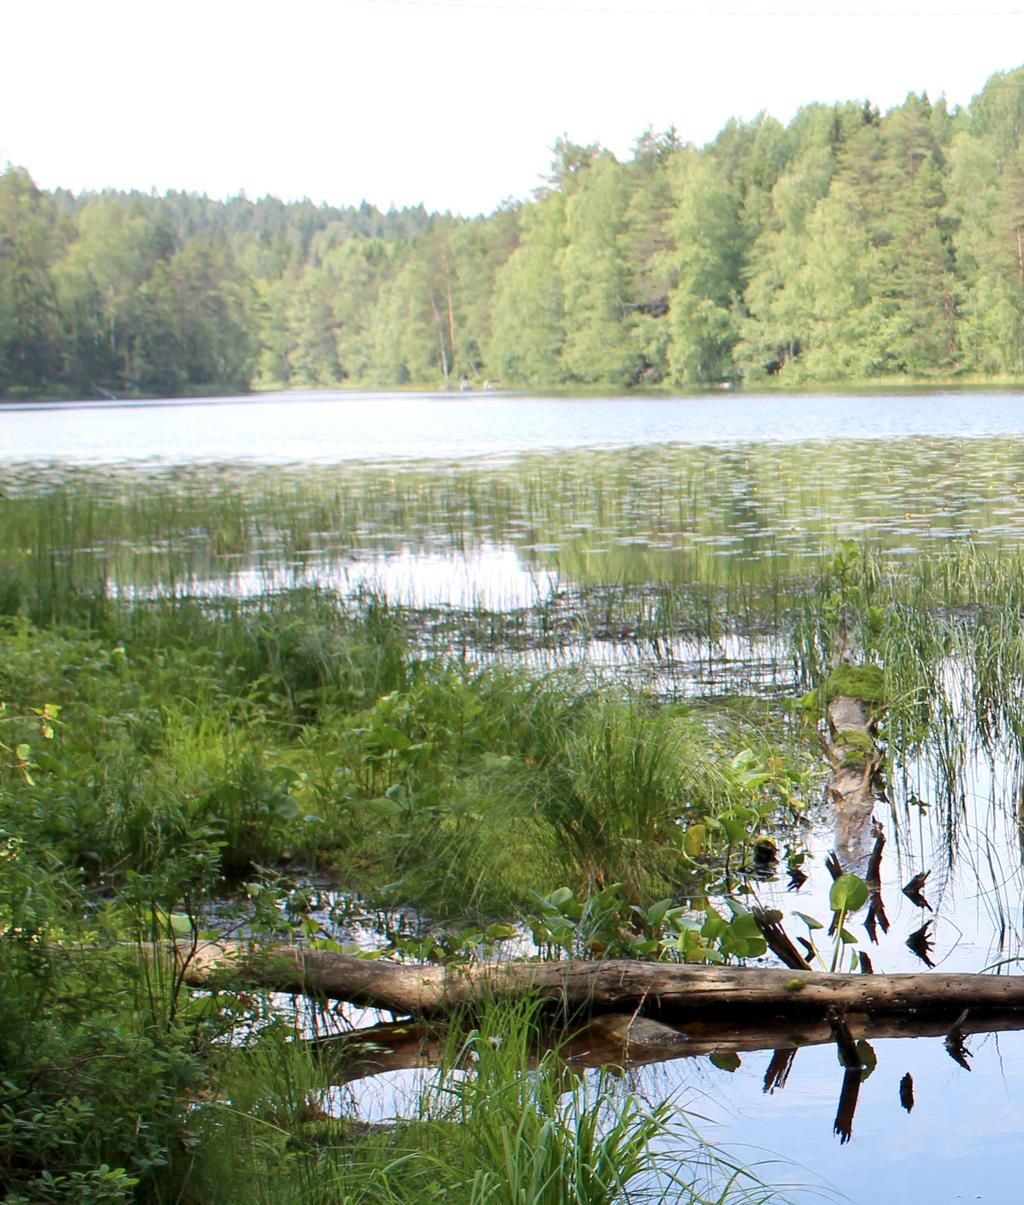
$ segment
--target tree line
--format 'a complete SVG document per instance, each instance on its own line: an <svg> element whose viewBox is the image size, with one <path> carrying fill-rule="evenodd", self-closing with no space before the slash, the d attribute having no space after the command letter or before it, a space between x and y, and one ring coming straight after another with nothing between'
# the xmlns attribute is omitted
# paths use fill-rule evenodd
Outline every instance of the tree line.
<svg viewBox="0 0 1024 1205"><path fill-rule="evenodd" d="M769 117L730 123L702 149L682 143L674 132L643 134L625 162L599 146L557 142L549 179L528 202L505 204L489 215L467 220L418 208L392 211L237 198L222 203L188 193L75 195L40 190L25 170L9 166L0 178L0 394L179 394L267 387L476 385L486 380L512 386L700 387L728 382L805 384L880 379L1024 376L1024 68L995 75L964 110L914 94L884 115L868 103L810 104L785 125Z"/></svg>

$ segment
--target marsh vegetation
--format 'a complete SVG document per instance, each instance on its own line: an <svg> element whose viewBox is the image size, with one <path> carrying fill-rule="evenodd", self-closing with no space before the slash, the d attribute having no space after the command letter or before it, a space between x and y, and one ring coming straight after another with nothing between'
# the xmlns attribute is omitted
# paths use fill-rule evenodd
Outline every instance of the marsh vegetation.
<svg viewBox="0 0 1024 1205"><path fill-rule="evenodd" d="M573 1066L537 1039L546 1021L528 1007L492 1008L456 1019L400 1120L378 1127L359 1115L344 1074L307 1039L342 1036L366 1018L253 990L189 993L176 966L139 952L171 937L239 936L257 946L280 939L413 963L496 958L630 957L731 963L770 957L752 908L762 902L813 943L824 968L868 947L877 970L912 965L904 940L924 909L891 889L930 867L935 945L947 968L975 970L1020 956L1018 790L1024 660L1024 571L1016 546L1024 515L1019 444L934 438L896 443L670 446L450 465L106 467L7 465L0 488L0 700L0 973L2 977L0 1162L9 1201L498 1201L767 1200L776 1191L698 1139L677 1095ZM891 843L881 872L894 932L866 936L856 892L836 903L823 855L843 839L821 797L828 770L817 737L827 701L840 687L875 707L888 791L876 814ZM856 648L862 674L836 685L835 649ZM869 843L850 841L843 869L866 877ZM708 1073L727 1077L740 1060L724 1039ZM815 929L840 912L837 939Z"/></svg>

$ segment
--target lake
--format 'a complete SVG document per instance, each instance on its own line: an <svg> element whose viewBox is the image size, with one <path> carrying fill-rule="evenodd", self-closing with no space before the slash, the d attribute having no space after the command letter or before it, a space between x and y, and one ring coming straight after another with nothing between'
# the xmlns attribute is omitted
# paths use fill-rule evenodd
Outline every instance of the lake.
<svg viewBox="0 0 1024 1205"><path fill-rule="evenodd" d="M248 397L127 403L105 402L8 405L2 409L0 455L3 460L59 460L78 464L228 462L332 464L353 460L500 458L532 451L635 447L675 443L699 444L778 443L823 440L1012 436L1024 431L1024 395L1005 392L946 392L931 394L916 391L891 394L755 394L724 392L712 397L544 397L492 394L287 393Z"/></svg>
<svg viewBox="0 0 1024 1205"><path fill-rule="evenodd" d="M1009 393L757 395L724 392L708 398L571 398L500 395L302 394L171 402L32 405L0 408L0 545L30 561L44 542L58 572L101 584L110 595L134 600L164 594L245 597L311 583L344 596L373 589L411 609L424 647L536 666L574 664L633 682L665 699L755 696L781 702L802 694L808 667L793 654L792 629L822 559L846 541L870 545L885 573L941 562L961 549L1014 556L1024 534L1024 395ZM733 1072L693 1059L634 1074L642 1094L675 1097L709 1119L704 1131L746 1163L777 1158L762 1170L770 1182L835 1185L857 1203L1015 1199L1024 1145L1024 1035L1010 1033L970 1039L970 1073L934 1038L878 1040L878 1066L863 1084L851 1142L840 1145L831 1130L843 1074L830 1046L799 1050L784 1090L763 1091L770 1052L747 1055ZM876 971L920 969L904 940L925 914L899 890L914 873L927 868L936 970L975 970L1023 955L1019 747L1005 734L989 741L971 736L956 772L922 745L897 756L890 807L878 812L888 839L882 882L892 928L870 950ZM795 892L782 880L762 884L761 899L780 910L827 917L828 879L817 873ZM371 1115L387 1112L416 1079L402 1075L356 1088ZM953 718L969 728L974 697L952 651L944 671ZM826 809L816 806L807 852L818 864L837 838ZM901 1107L898 1084L909 1071L915 1084L915 1109ZM985 604L983 579L962 611ZM792 1199L821 1199L798 1187Z"/></svg>

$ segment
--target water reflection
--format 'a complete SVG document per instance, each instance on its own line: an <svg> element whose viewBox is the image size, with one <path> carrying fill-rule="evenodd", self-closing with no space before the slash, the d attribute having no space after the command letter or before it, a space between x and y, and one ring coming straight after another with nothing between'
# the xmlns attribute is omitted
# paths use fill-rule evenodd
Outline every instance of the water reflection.
<svg viewBox="0 0 1024 1205"><path fill-rule="evenodd" d="M72 592L100 588L116 598L250 598L312 585L346 599L372 589L407 607L425 648L546 668L571 664L636 683L662 697L797 693L799 675L785 638L796 601L839 539L868 540L888 563L928 558L957 542L1012 551L1024 535L1024 405L1018 397L869 400L858 406L858 439L847 438L846 408L833 399L607 400L506 399L486 408L421 399L318 399L114 411L117 431L90 412L2 413L0 565L10 582L42 578ZM838 1064L833 1026L814 1034L783 1019L785 1033L689 1035L693 1055L631 1073L647 1094L695 1101L715 1122L708 1136L734 1144L749 1138L841 1184L855 1202L1014 1200L1024 1144L1019 1125L1024 1040L1018 1032L976 1037L982 1022L957 1015L940 1018L927 1038L899 1039L846 1018L852 1041L870 1040L878 1062L871 1074ZM886 842L865 839L857 857L878 856L871 910L849 922L875 972L918 971L922 951L938 970L1018 972L1022 955L1020 777L1012 740L963 741L966 719L981 713L967 662L950 655L935 677L950 696L949 727L932 735L943 756L897 759L895 780L874 810ZM798 940L805 932L797 912L828 921L828 852L856 853L820 806L799 838L807 853L799 876L757 880L756 893ZM325 934L366 944L381 940L374 917L333 919L324 912ZM348 1088L371 1120L402 1110L389 1087L374 1106L366 1081ZM741 1055L739 1062L708 1062L710 1050ZM417 1072L389 1073L412 1092ZM453 427L431 432L440 414L457 416ZM320 462L318 467L266 466L284 460ZM71 470L69 460L107 467Z"/></svg>
<svg viewBox="0 0 1024 1205"><path fill-rule="evenodd" d="M40 554L76 555L83 573L105 576L112 588L166 589L233 578L238 589L273 589L291 581L319 581L332 588L348 574L353 581L375 573L401 595L454 605L491 597L502 607L530 605L547 579L572 587L647 585L777 590L809 571L841 538L863 539L896 560L947 547L950 541L967 540L982 548L1010 547L1024 538L1024 439L931 440L742 446L735 449L683 446L526 456L504 465L444 464L383 468L354 464L328 469L268 468L241 464L129 470L10 464L0 472L6 502L0 524L3 546L26 549L25 535L32 532ZM442 589L442 565L452 590Z"/></svg>
<svg viewBox="0 0 1024 1205"><path fill-rule="evenodd" d="M4 460L60 458L67 463L145 462L182 463L228 459L263 462L337 463L357 459L501 457L531 451L592 447L609 448L676 443L729 445L751 441L781 444L802 440L847 441L853 432L865 439L894 440L911 436L1006 436L1024 432L1024 398L1012 392L890 390L883 393L831 394L801 395L737 393L707 397L580 397L489 394L485 397L422 393L299 392L240 397L125 403L64 403L9 405L0 410L0 446Z"/></svg>

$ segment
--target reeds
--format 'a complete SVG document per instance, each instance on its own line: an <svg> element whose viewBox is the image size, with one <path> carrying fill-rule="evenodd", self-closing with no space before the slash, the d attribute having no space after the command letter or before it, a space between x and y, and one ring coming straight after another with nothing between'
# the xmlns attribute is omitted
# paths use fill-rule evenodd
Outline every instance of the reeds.
<svg viewBox="0 0 1024 1205"><path fill-rule="evenodd" d="M208 1133L187 1199L292 1202L342 1201L362 1205L396 1205L444 1199L483 1205L609 1205L614 1202L749 1203L782 1199L749 1170L742 1169L698 1138L687 1112L668 1101L646 1105L614 1073L578 1073L559 1056L558 1046L533 1005L487 1005L476 1018L455 1019L437 1068L424 1073L421 1090L409 1099L395 1098L382 1123L367 1127L352 1118L331 1083L331 1069L300 1043L284 1046L266 1039L225 1059L224 1098L201 1107L195 1125Z"/></svg>
<svg viewBox="0 0 1024 1205"><path fill-rule="evenodd" d="M20 868L0 892L5 932L32 931L33 897L54 929L95 937L96 916L115 929L146 901L166 911L225 889L260 900L259 883L301 867L383 906L404 906L438 924L517 919L539 894L568 890L575 901L614 899L626 923L664 902L680 907L747 874L750 843L765 831L781 836L814 793L816 771L801 727L780 715L779 700L823 684L841 646L882 672L882 732L894 782L907 764L924 768L951 860L964 833L966 776L977 753L1016 765L1024 738L1024 564L1013 541L1018 485L1013 459L990 448L994 477L980 475L981 451L935 444L912 466L877 447L850 468L849 449L698 449L534 459L499 467L316 470L200 469L140 474L86 472L10 479L0 517L1 700L8 702L4 743L21 754L1 769L0 850L17 847ZM237 1080L226 1069L217 1102L202 1106L205 1168L187 1191L234 1191L211 1146L215 1138L241 1167L246 1200L523 1200L696 1198L691 1167L676 1185L651 1160L676 1116L643 1106L610 1081L580 1081L526 1047L532 1019L497 1015L452 1050L416 1123L360 1136L334 1124L339 1102L303 1048L270 1029ZM533 576L528 598L501 589L453 598L369 589L358 565L406 563L439 551L468 570L481 547L508 549ZM46 959L2 968L19 1002L49 984ZM173 1043L142 1045L175 1086L191 1073L179 1032ZM269 937L293 922L270 900L250 931ZM62 708L53 740L40 737L37 713L51 703ZM304 938L330 937L309 914L294 922ZM913 504L880 496L890 473ZM315 1109L322 1123L313 1142L305 1114ZM18 957L38 959L38 943L23 942ZM920 515L945 515L937 536ZM60 883L72 910L43 887ZM846 540L865 521L871 538ZM15 899L10 882L36 884Z"/></svg>

